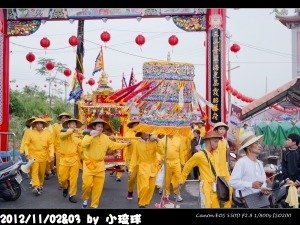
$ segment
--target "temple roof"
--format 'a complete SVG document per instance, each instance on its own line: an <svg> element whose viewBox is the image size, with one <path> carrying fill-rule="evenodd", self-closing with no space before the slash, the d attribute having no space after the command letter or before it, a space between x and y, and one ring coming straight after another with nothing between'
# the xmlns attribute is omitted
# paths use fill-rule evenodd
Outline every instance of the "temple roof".
<svg viewBox="0 0 300 225"><path fill-rule="evenodd" d="M300 22L300 15L286 16L282 16L276 15L276 17L275 15L276 19L280 20L280 22Z"/></svg>

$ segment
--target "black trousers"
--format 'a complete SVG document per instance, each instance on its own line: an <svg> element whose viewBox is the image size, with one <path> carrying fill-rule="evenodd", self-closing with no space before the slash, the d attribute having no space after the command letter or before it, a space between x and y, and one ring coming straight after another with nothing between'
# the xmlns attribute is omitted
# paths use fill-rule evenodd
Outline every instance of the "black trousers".
<svg viewBox="0 0 300 225"><path fill-rule="evenodd" d="M195 180L198 180L200 175L200 172L198 167L197 166L193 168L193 175Z"/></svg>

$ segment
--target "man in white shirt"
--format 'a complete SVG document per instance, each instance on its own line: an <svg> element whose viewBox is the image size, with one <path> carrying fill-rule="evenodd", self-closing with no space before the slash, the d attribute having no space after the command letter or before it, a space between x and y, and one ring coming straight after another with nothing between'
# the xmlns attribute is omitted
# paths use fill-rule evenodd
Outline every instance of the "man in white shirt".
<svg viewBox="0 0 300 225"><path fill-rule="evenodd" d="M260 143L263 139L263 135L256 136L253 132L250 131L243 134L240 138L240 142L242 146L239 150L244 150L247 155L239 159L236 163L231 175L230 182L231 187L236 190L236 197L240 197L240 190L243 197L254 193L263 192L263 194L268 195L271 193L271 189L267 188L266 175L264 170L263 165L258 159L257 161L257 157L261 152L262 147Z"/></svg>

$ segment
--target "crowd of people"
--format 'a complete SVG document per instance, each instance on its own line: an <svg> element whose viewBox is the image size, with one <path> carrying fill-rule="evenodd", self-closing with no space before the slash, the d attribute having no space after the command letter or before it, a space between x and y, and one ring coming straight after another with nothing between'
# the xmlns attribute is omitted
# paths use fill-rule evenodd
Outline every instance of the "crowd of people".
<svg viewBox="0 0 300 225"><path fill-rule="evenodd" d="M205 131L205 120L192 121L190 134L186 137L179 135L148 134L134 131L134 127L140 123L139 117L134 116L128 124L128 130L123 137L128 140L124 143L113 142L104 132L113 133L108 123L98 118L89 124L90 133L81 138L78 135L83 124L66 113L62 113L56 117L59 122L51 125L52 118L47 115L43 118L35 117L29 118L26 122L26 127L21 144L20 153L27 161L35 159L30 169L31 184L33 194L38 196L42 194L43 190L44 179L49 179L49 173L57 174L58 182L64 197L69 196L70 203L76 203L77 183L80 169L82 169L82 208L87 208L90 195L91 194L90 208L98 207L104 184L106 171L104 159L108 150L119 150L124 149L124 158L126 163L128 188L127 199L132 201L135 188L136 186L139 208L145 208L149 205L156 188L161 194L164 187L166 196L169 200L171 193L171 184L173 191L173 197L179 202L184 201L178 188L185 183L188 176L192 173L194 179L200 181L201 208L232 208L232 195L242 198L248 195L259 192L269 196L272 190L267 187L266 176L262 162L257 159L262 149L260 143L263 139L263 135L257 136L246 128L239 138L241 146L238 151L244 151L246 155L237 161L232 171L229 165L229 155L230 149L225 136L229 128L226 123L220 122L215 124L212 130ZM298 148L300 137L296 134L290 134L287 140L286 149L282 163L284 178L289 185L300 186L300 152ZM222 206L215 186L218 177L223 177L228 187L229 198ZM165 178L165 187L156 186L156 177L163 164L166 159ZM118 171L116 180L120 181L123 173ZM66 132L61 132L62 128L66 128ZM166 147L166 137L168 141ZM54 161L56 168L55 172Z"/></svg>

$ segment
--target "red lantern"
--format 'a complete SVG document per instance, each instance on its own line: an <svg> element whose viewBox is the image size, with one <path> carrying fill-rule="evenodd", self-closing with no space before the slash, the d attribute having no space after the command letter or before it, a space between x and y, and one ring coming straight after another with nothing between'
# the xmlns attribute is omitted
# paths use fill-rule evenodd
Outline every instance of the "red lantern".
<svg viewBox="0 0 300 225"><path fill-rule="evenodd" d="M229 84L227 87L226 85L226 91L230 91L231 87Z"/></svg>
<svg viewBox="0 0 300 225"><path fill-rule="evenodd" d="M28 88L27 84L26 86L25 84L25 88Z"/></svg>
<svg viewBox="0 0 300 225"><path fill-rule="evenodd" d="M111 37L110 34L106 31L104 31L100 36L101 39L105 44L106 47L106 43L110 40Z"/></svg>
<svg viewBox="0 0 300 225"><path fill-rule="evenodd" d="M78 42L78 40L76 36L71 36L69 39L69 43L73 48L75 53L75 47L77 46Z"/></svg>
<svg viewBox="0 0 300 225"><path fill-rule="evenodd" d="M234 89L233 89L232 94L234 96L235 96L239 93Z"/></svg>
<svg viewBox="0 0 300 225"><path fill-rule="evenodd" d="M112 83L112 80L111 80L108 82Z"/></svg>
<svg viewBox="0 0 300 225"><path fill-rule="evenodd" d="M240 46L236 44L233 44L230 48L231 51L235 53L236 53L240 50Z"/></svg>
<svg viewBox="0 0 300 225"><path fill-rule="evenodd" d="M297 112L297 109L293 109L293 112Z"/></svg>
<svg viewBox="0 0 300 225"><path fill-rule="evenodd" d="M48 86L44 85L45 88Z"/></svg>
<svg viewBox="0 0 300 225"><path fill-rule="evenodd" d="M54 87L58 86L56 85L58 84L54 84Z"/></svg>
<svg viewBox="0 0 300 225"><path fill-rule="evenodd" d="M37 85L36 85L33 87L37 88Z"/></svg>
<svg viewBox="0 0 300 225"><path fill-rule="evenodd" d="M229 85L229 81L227 79L225 85L228 86Z"/></svg>
<svg viewBox="0 0 300 225"><path fill-rule="evenodd" d="M242 94L238 93L236 97L239 99L243 98L242 97Z"/></svg>
<svg viewBox="0 0 300 225"><path fill-rule="evenodd" d="M51 71L54 67L54 63L53 63L50 61L46 63L46 66L47 70Z"/></svg>
<svg viewBox="0 0 300 225"><path fill-rule="evenodd" d="M91 87L92 86L95 84L95 80L92 78L91 77L88 81L88 83Z"/></svg>
<svg viewBox="0 0 300 225"><path fill-rule="evenodd" d="M70 76L72 72L69 68L65 68L64 71L64 75L68 77Z"/></svg>
<svg viewBox="0 0 300 225"><path fill-rule="evenodd" d="M42 40L41 38L40 44L45 50L45 55L46 53L46 49L50 46L50 42L47 38L43 38Z"/></svg>
<svg viewBox="0 0 300 225"><path fill-rule="evenodd" d="M31 68L31 64L35 59L35 55L31 52L27 54L26 56L27 62L28 60L30 64L30 68Z"/></svg>
<svg viewBox="0 0 300 225"><path fill-rule="evenodd" d="M16 88L18 88L18 85L16 85Z"/></svg>
<svg viewBox="0 0 300 225"><path fill-rule="evenodd" d="M135 40L136 44L137 44L141 47L140 48L142 52L141 46L145 43L145 37L142 35L138 35Z"/></svg>
<svg viewBox="0 0 300 225"><path fill-rule="evenodd" d="M80 82L81 81L84 79L84 75L83 74L78 72L77 75L77 76Z"/></svg>
<svg viewBox="0 0 300 225"><path fill-rule="evenodd" d="M171 35L173 36L169 37L168 41L171 46L174 47L176 45L177 45L179 40L176 35ZM172 54L173 52L173 48L172 49Z"/></svg>

